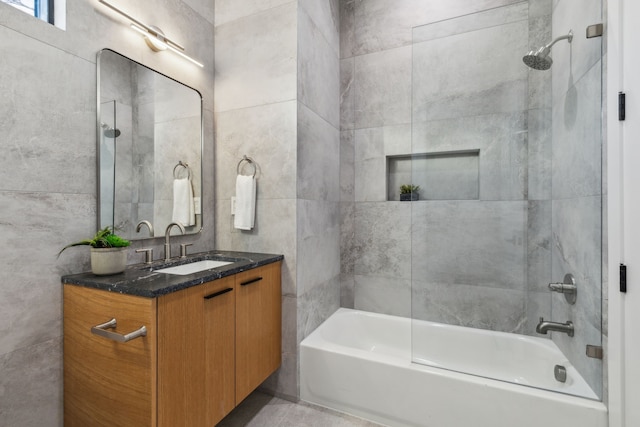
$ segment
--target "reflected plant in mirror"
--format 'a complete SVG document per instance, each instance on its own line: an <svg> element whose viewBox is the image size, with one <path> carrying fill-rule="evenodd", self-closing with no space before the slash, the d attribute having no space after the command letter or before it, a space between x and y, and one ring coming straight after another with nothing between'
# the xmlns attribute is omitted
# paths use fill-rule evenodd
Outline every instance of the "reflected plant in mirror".
<svg viewBox="0 0 640 427"><path fill-rule="evenodd" d="M152 237L160 237L169 223L179 221L186 227L186 234L198 233L202 227L201 197L202 193L202 97L196 90L108 49L103 49L98 55L97 79L98 83L97 147L98 151L98 223L101 228L112 227L125 238L136 240L150 237L146 229L138 232L135 227L142 221L148 221L156 231Z"/></svg>

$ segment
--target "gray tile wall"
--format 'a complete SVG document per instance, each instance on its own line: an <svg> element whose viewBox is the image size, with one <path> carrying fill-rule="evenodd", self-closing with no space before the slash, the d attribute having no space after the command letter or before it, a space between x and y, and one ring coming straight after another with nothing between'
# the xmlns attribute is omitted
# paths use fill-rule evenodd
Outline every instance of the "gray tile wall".
<svg viewBox="0 0 640 427"><path fill-rule="evenodd" d="M528 3L508 1L462 2L445 6L439 2L414 2L407 0L391 4L383 1L342 1L341 6L342 32L341 59L341 131L342 277L343 306L430 319L510 331L523 331L526 320L527 268L527 177L528 73L520 58L527 49L530 21ZM477 202L421 202L412 204L384 201L397 190L387 188L386 157L416 153L435 153L479 150L478 197ZM467 307L485 293L501 304L478 303L472 311Z"/></svg>
<svg viewBox="0 0 640 427"><path fill-rule="evenodd" d="M299 0L298 5L298 83L297 196L297 218L298 264L297 268L298 298L297 334L299 342L340 307L340 128L340 113L339 0Z"/></svg>
<svg viewBox="0 0 640 427"><path fill-rule="evenodd" d="M266 389L294 399L298 395L297 326L297 266L299 262L297 234L297 167L298 155L297 48L298 8L297 1L279 1L265 2L216 0L215 5L216 12L215 43L215 105L216 135L215 186L217 218L215 231L217 247L260 252L281 253L285 256L282 273L283 283L283 366L267 382ZM236 166L245 154L257 163L257 190L256 227L250 231L241 231L233 228L233 217L230 213L230 198L235 195Z"/></svg>
<svg viewBox="0 0 640 427"><path fill-rule="evenodd" d="M216 5L216 83L215 99L216 121L216 197L217 206L216 239L219 247L281 253L285 255L283 271L283 366L263 384L266 389L292 399L298 397L298 343L340 306L340 146L339 113L340 81L338 0L267 2L217 0ZM250 232L240 232L233 228L229 208L234 189L237 162L246 154L259 164L256 227Z"/></svg>
<svg viewBox="0 0 640 427"><path fill-rule="evenodd" d="M67 30L63 31L27 15L10 6L0 3L0 47L2 51L0 93L0 139L4 153L0 170L0 230L4 243L0 248L4 281L0 289L0 416L2 425L21 426L62 426L62 291L60 275L89 270L89 259L86 247L67 250L58 260L55 255L64 244L92 236L96 229L96 54L101 48L110 47L129 57L196 88L203 93L205 114L205 164L213 165L213 22L204 0L162 1L152 10L131 2L127 10L144 21L155 24L186 46L188 53L205 64L205 69L199 69L169 53L152 53L136 33L129 30L127 23L96 3L82 0L67 0ZM213 244L213 172L211 168L205 172L203 206L209 207L203 233L188 238L194 245L194 251L209 249ZM140 262L139 256L132 251L143 243L137 241L130 251L130 262ZM163 241L144 241L160 254ZM176 238L176 243L187 239Z"/></svg>

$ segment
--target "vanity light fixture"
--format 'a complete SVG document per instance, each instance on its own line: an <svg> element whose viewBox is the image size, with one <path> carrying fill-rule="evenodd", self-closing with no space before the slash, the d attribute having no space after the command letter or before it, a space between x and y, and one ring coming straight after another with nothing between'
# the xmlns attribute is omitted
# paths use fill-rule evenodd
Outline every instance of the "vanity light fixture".
<svg viewBox="0 0 640 427"><path fill-rule="evenodd" d="M99 2L131 21L131 28L137 32L143 35L148 46L154 51L169 50L187 60L200 67L203 67L203 64L183 53L184 47L167 37L158 27L147 25L105 0L99 0Z"/></svg>

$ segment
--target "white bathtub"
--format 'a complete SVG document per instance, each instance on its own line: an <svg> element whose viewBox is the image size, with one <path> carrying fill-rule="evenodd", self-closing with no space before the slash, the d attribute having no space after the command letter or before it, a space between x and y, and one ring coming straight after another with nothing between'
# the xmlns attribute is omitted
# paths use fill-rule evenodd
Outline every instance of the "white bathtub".
<svg viewBox="0 0 640 427"><path fill-rule="evenodd" d="M595 395L551 340L419 321L414 321L414 360L448 368L442 369L411 362L411 319L341 308L302 342L300 350L300 392L302 400L362 417L388 426L462 427L607 427L607 413L605 405L595 399ZM556 381L552 369L557 363L567 368L567 380L564 384ZM475 375L456 373L472 371ZM543 390L535 387L549 388L556 391ZM578 397L564 393L578 394L586 397ZM512 381L530 386L525 386L504 381ZM478 375L500 379L490 379Z"/></svg>

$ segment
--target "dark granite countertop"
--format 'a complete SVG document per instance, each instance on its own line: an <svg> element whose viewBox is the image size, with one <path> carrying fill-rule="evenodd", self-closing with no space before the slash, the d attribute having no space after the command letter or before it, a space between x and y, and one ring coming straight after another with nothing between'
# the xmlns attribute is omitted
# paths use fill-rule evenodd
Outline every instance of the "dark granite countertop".
<svg viewBox="0 0 640 427"><path fill-rule="evenodd" d="M242 252L226 251L212 251L193 254L182 260L173 260L168 263L160 260L150 264L139 264L129 265L123 273L107 276L98 276L88 272L63 276L62 283L70 284L98 289L113 292L152 298L167 294L248 270L285 259L283 255ZM155 270L196 262L203 260L234 261L228 265L187 275L168 274L155 272Z"/></svg>

